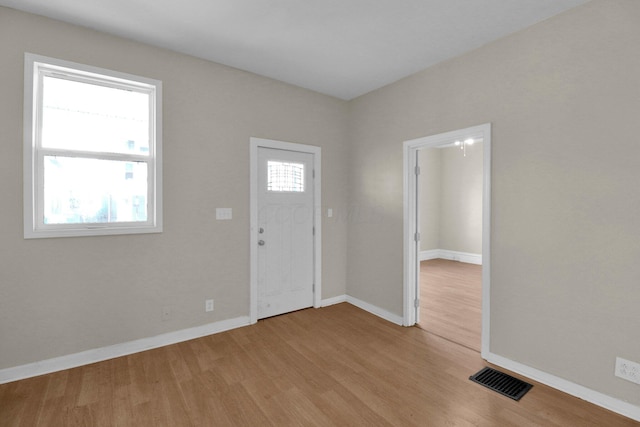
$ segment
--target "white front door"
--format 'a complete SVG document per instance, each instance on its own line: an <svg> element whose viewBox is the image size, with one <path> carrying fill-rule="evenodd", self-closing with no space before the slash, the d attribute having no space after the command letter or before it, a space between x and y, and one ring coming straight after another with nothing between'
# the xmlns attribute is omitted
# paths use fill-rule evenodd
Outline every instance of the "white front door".
<svg viewBox="0 0 640 427"><path fill-rule="evenodd" d="M313 306L314 298L314 191L313 175L314 154L294 151L258 147L258 184L257 193L258 203L257 244L258 318L264 318Z"/></svg>

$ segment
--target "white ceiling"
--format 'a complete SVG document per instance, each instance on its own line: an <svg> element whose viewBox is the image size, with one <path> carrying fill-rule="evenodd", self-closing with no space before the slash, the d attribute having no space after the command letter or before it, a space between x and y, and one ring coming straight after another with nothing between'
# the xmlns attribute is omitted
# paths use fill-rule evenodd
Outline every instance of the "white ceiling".
<svg viewBox="0 0 640 427"><path fill-rule="evenodd" d="M457 56L583 3L588 0L179 0L0 0L1 5L49 17L181 52L248 71L347 100L379 88L444 60Z"/></svg>

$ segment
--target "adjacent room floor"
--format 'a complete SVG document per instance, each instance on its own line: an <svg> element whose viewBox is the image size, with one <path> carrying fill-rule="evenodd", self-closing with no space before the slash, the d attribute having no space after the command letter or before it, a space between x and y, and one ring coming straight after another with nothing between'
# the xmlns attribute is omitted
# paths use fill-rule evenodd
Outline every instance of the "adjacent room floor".
<svg viewBox="0 0 640 427"><path fill-rule="evenodd" d="M480 352L481 346L481 316L482 266L478 265L441 259L435 259L420 262L420 315L419 326L427 331L473 350Z"/></svg>
<svg viewBox="0 0 640 427"><path fill-rule="evenodd" d="M0 385L0 426L313 426L538 426L553 427L638 426L634 421L537 383L521 401L516 402L470 381L468 377L483 367L484 363L477 352L416 327L406 328L388 322L346 303L319 309L308 309L263 320L254 325L148 351L21 381Z"/></svg>

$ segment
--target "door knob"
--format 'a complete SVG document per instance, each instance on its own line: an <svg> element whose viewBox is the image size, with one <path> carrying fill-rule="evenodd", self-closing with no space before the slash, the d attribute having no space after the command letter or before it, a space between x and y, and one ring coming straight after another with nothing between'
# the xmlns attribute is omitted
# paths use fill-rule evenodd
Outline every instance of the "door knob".
<svg viewBox="0 0 640 427"><path fill-rule="evenodd" d="M259 246L263 246L265 245L265 241L263 240L259 240L258 243Z"/></svg>

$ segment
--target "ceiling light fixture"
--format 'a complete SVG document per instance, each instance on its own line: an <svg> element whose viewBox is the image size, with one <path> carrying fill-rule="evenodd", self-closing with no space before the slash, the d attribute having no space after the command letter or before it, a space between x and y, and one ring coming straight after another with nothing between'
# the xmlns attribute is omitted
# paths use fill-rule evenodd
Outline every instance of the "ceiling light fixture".
<svg viewBox="0 0 640 427"><path fill-rule="evenodd" d="M471 138L469 138L461 142L460 140L454 142L455 146L459 146L460 148L463 152L464 157L466 157L466 147L474 144L475 140Z"/></svg>

